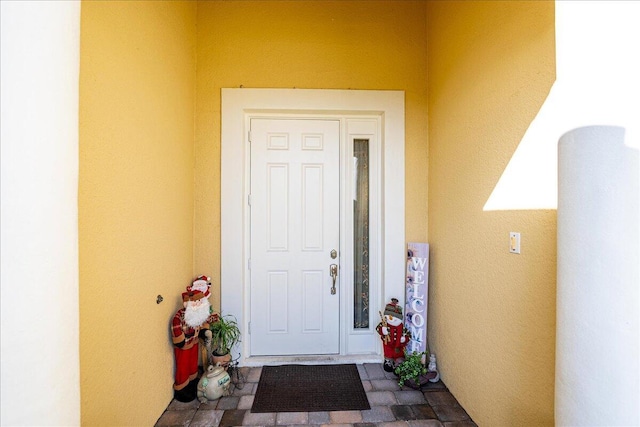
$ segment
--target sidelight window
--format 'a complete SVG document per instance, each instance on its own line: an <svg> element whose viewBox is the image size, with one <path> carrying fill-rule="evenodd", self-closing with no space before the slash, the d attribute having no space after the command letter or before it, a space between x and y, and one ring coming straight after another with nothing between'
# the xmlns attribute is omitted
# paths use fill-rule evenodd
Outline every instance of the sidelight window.
<svg viewBox="0 0 640 427"><path fill-rule="evenodd" d="M354 197L353 204L353 221L354 275L354 329L369 329L370 294L369 271L369 151L369 139L354 139L353 154L354 169L353 192Z"/></svg>

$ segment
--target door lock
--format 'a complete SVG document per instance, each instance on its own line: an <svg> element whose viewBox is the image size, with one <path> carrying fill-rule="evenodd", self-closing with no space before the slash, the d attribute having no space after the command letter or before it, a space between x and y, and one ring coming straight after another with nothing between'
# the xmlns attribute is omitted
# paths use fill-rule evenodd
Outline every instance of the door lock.
<svg viewBox="0 0 640 427"><path fill-rule="evenodd" d="M331 264L330 267L330 274L332 278L332 281L331 294L334 295L336 294L336 283L338 272L338 265L336 264Z"/></svg>
<svg viewBox="0 0 640 427"><path fill-rule="evenodd" d="M336 259L337 257L337 252L334 248L332 251L331 249L330 255L332 259Z"/></svg>

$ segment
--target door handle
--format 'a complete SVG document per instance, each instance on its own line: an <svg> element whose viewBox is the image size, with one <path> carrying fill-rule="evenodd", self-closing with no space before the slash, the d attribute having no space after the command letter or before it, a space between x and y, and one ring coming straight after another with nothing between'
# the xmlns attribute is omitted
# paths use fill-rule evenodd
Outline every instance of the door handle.
<svg viewBox="0 0 640 427"><path fill-rule="evenodd" d="M330 274L332 278L332 281L331 294L334 295L336 294L336 283L338 272L338 265L336 264L331 264L330 267Z"/></svg>

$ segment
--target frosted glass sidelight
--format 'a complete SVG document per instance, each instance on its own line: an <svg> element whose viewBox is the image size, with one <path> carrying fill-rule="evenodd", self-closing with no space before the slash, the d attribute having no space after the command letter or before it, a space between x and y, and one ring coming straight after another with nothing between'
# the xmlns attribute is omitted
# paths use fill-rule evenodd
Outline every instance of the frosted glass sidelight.
<svg viewBox="0 0 640 427"><path fill-rule="evenodd" d="M369 329L369 303L370 299L369 280L369 141L365 139L355 139L353 148L354 164L354 199L353 204L354 230L353 234L354 258L354 329Z"/></svg>

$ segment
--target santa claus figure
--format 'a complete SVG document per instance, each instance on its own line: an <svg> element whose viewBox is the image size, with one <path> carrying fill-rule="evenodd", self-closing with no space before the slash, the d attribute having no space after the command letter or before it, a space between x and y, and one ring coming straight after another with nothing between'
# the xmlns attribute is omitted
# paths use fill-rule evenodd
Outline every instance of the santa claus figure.
<svg viewBox="0 0 640 427"><path fill-rule="evenodd" d="M384 314L381 313L382 321L377 325L376 330L381 337L383 342L384 358L384 363L383 367L385 371L392 372L395 368L402 360L404 356L404 348L408 345L409 338L403 324L403 318L402 309L398 303L398 299L392 298L390 303L385 306Z"/></svg>
<svg viewBox="0 0 640 427"><path fill-rule="evenodd" d="M210 311L210 304L208 298L210 294L210 278L200 275L187 289L182 295L183 307L175 313L171 325L171 331L176 367L175 371L174 398L179 401L188 402L196 399L198 376L198 348L199 338L210 339L211 335L208 324L213 320Z"/></svg>

